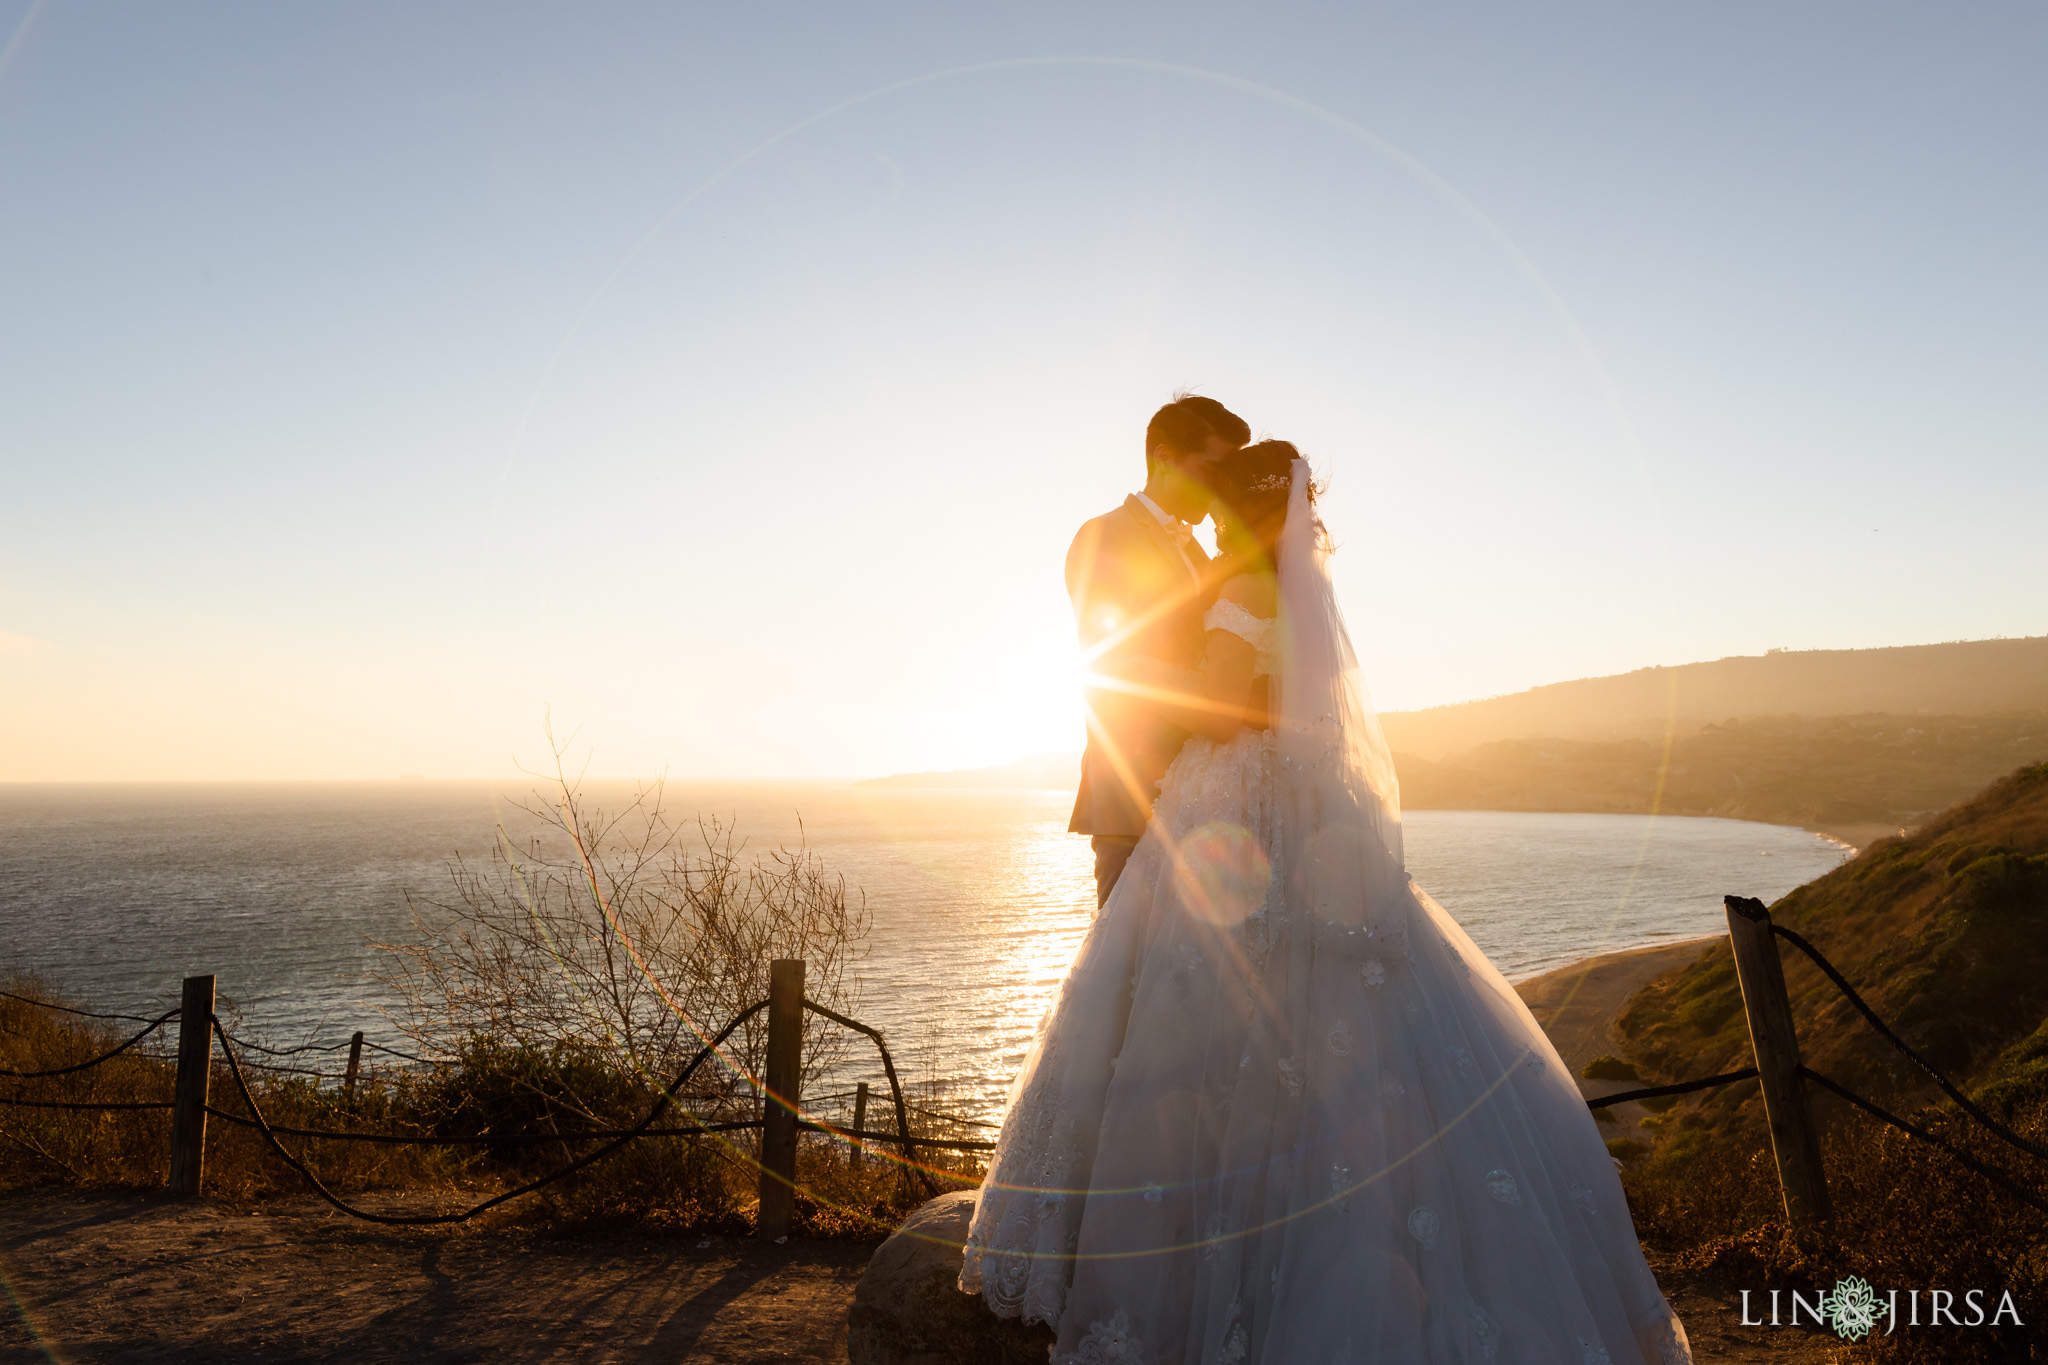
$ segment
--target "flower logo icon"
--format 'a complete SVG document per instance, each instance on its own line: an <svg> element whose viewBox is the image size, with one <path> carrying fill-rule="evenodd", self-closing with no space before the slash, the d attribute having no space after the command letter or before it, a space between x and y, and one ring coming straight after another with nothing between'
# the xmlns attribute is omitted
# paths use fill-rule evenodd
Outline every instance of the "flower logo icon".
<svg viewBox="0 0 2048 1365"><path fill-rule="evenodd" d="M1838 1280L1832 1291L1822 1295L1822 1309L1828 1322L1840 1338L1859 1342L1876 1324L1880 1306L1876 1293L1866 1281L1856 1275Z"/></svg>

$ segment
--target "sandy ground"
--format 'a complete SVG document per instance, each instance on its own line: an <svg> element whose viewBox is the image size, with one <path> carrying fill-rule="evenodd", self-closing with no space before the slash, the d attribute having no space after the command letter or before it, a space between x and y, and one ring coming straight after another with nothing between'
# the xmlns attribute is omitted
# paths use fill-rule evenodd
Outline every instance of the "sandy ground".
<svg viewBox="0 0 2048 1365"><path fill-rule="evenodd" d="M0 1269L13 1311L0 1326L0 1365L171 1362L552 1362L843 1362L850 1297L872 1248L854 1244L792 1241L784 1247L702 1236L582 1244L490 1227L437 1231L386 1230L348 1220L311 1201L269 1206L257 1216L149 1195L38 1192L0 1197ZM1698 941L1593 959L1518 987L1573 1068L1611 1047L1610 1022L1629 995L1646 980L1701 950ZM1770 1362L1810 1365L1848 1358L1834 1338L1794 1329L1743 1328L1732 1296L1680 1283L1665 1286L1692 1336L1700 1364Z"/></svg>
<svg viewBox="0 0 2048 1365"><path fill-rule="evenodd" d="M1880 839L1905 834L1905 827L1883 822L1876 823L1818 824L1802 826L1810 831L1846 844L1853 850L1859 851Z"/></svg>
<svg viewBox="0 0 2048 1365"><path fill-rule="evenodd" d="M1604 955L1584 960L1517 984L1516 989L1575 1076L1596 1056L1621 1051L1613 1026L1628 999L1641 987L1663 973L1690 964L1718 935ZM1586 1082L1581 1086L1588 1096L1630 1088L1637 1083L1611 1084Z"/></svg>
<svg viewBox="0 0 2048 1365"><path fill-rule="evenodd" d="M1594 957L1518 984L1515 988L1545 1031L1588 1099L1640 1087L1641 1081L1588 1081L1579 1074L1594 1057L1623 1051L1613 1025L1631 996L1651 979L1691 963L1715 938L1709 937ZM1602 1124L1602 1132L1610 1138L1638 1135L1639 1123L1650 1114L1640 1103L1624 1103L1606 1109L1613 1122Z"/></svg>

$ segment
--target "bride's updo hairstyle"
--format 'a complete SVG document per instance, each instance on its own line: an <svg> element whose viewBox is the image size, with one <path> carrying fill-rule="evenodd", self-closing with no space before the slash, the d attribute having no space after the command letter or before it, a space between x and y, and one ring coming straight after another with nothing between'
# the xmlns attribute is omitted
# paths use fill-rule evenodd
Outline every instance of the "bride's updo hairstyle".
<svg viewBox="0 0 2048 1365"><path fill-rule="evenodd" d="M1245 447L1225 461L1215 474L1213 490L1227 515L1218 519L1218 549L1228 557L1263 561L1255 567L1272 571L1276 549L1285 525L1291 491L1293 462L1302 456L1291 442L1270 438ZM1318 489L1311 480L1307 495L1313 506Z"/></svg>

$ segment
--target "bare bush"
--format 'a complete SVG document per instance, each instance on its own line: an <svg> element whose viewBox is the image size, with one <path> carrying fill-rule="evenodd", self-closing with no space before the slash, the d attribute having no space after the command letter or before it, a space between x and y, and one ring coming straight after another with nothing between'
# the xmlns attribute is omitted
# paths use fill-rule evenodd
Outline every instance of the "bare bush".
<svg viewBox="0 0 2048 1365"><path fill-rule="evenodd" d="M770 959L795 956L807 962L806 996L843 1013L858 1013L851 970L864 955L869 916L863 901L803 846L751 853L728 824L701 816L678 822L665 810L660 782L638 790L618 811L601 810L558 771L554 793L513 807L522 829L503 828L489 865L454 864L446 898L412 900L413 941L381 945L390 968L378 975L404 1002L393 1023L425 1050L451 1056L486 1040L597 1062L597 1073L639 1076L641 1096L669 1080L734 1016L767 996ZM768 1019L763 1011L743 1026L679 1096L688 1111L714 1121L757 1116ZM845 1058L853 1041L845 1031L806 1014L802 1074L806 1089ZM557 1080L549 1099L595 1124L619 1119L617 1097L564 1091Z"/></svg>

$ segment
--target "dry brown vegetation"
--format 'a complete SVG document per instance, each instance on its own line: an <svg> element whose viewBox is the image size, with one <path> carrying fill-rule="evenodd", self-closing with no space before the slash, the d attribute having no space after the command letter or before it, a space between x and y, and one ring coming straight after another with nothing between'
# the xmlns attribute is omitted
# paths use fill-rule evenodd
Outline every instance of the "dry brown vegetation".
<svg viewBox="0 0 2048 1365"><path fill-rule="evenodd" d="M168 1110L84 1111L0 1104L0 1189L56 1184L80 1188L153 1189L167 1177L171 1125ZM74 1065L106 1052L137 1031L139 1025L83 1018L35 1002L76 1007L33 978L14 977L3 984L9 995L0 998L0 1068L34 1071ZM296 1126L392 1131L414 1107L407 1078L370 1076L352 1110L333 1089L321 1089L302 1078L252 1071L253 1086L271 1122ZM51 1078L5 1081L5 1099L59 1104L118 1104L170 1100L176 1066L168 1054L176 1021L149 1043L91 1069ZM461 1160L445 1149L309 1141L299 1144L330 1183L345 1189L392 1187L455 1189ZM244 1204L301 1189L296 1177L272 1158L253 1131L213 1119L209 1127L207 1193L230 1203ZM217 1067L212 1080L213 1102L224 1109L233 1084L224 1067Z"/></svg>

